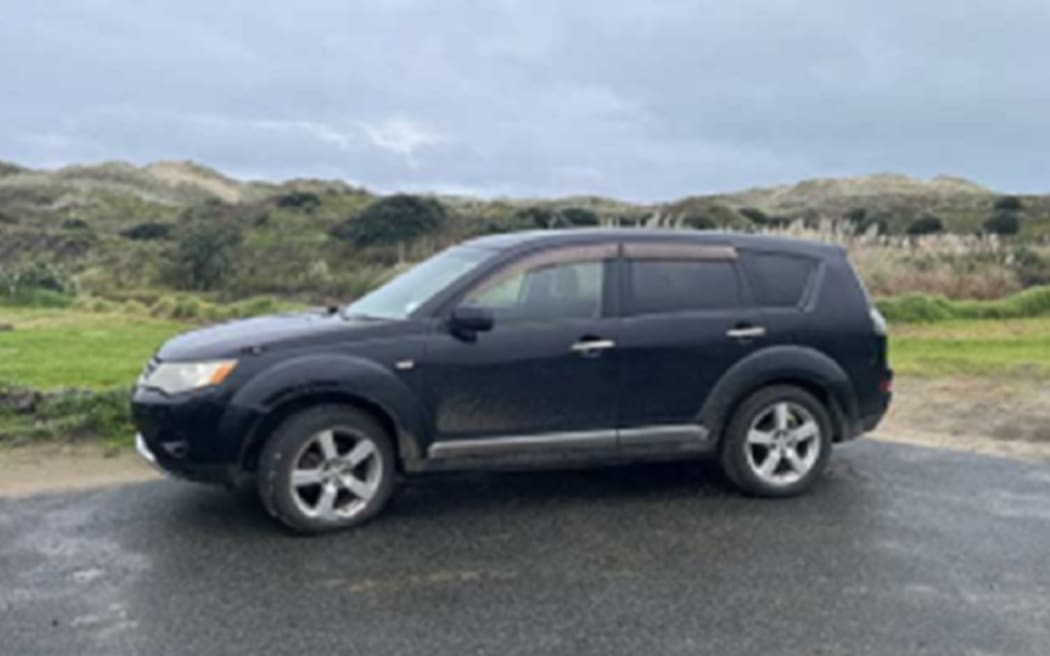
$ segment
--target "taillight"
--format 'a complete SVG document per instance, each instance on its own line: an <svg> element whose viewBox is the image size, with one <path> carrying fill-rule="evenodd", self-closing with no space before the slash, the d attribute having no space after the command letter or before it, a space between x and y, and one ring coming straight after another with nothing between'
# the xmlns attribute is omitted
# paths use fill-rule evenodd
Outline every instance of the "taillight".
<svg viewBox="0 0 1050 656"><path fill-rule="evenodd" d="M886 336L887 332L887 323L885 319L881 314L876 307L872 306L870 308L870 317L872 321L874 330L877 335Z"/></svg>
<svg viewBox="0 0 1050 656"><path fill-rule="evenodd" d="M888 394L892 393L892 377L888 375L880 380L879 387L880 392L884 394Z"/></svg>

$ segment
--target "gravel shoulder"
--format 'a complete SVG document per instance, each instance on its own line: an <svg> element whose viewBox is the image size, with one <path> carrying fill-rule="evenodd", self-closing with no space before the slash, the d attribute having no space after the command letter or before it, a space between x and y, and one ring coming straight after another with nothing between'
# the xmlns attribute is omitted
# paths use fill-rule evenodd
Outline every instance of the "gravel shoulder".
<svg viewBox="0 0 1050 656"><path fill-rule="evenodd" d="M1050 463L1050 382L1030 379L954 378L932 379L901 377L895 383L895 397L890 413L871 437L878 440ZM130 449L120 449L92 443L70 444L47 443L0 450L0 497L22 497L40 493L83 489L155 479L159 476Z"/></svg>

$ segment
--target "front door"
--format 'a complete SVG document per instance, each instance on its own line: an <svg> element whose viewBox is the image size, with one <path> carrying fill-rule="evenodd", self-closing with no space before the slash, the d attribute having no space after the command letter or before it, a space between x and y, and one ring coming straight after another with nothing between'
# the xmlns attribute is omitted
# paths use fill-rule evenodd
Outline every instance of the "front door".
<svg viewBox="0 0 1050 656"><path fill-rule="evenodd" d="M439 328L430 339L425 360L425 395L433 418L433 442L463 446L469 439L490 446L501 439L509 451L517 444L541 449L580 446L614 446L617 415L617 355L618 319L609 316L610 278L616 248L586 246L525 257L501 269L466 294L461 303L488 308L495 315L493 328L466 339Z"/></svg>

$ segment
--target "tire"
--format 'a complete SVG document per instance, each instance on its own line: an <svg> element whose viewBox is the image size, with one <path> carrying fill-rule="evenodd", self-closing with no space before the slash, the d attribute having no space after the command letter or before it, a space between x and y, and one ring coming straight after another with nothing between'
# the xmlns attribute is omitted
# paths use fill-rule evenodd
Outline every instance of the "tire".
<svg viewBox="0 0 1050 656"><path fill-rule="evenodd" d="M395 484L395 455L390 436L372 416L353 407L341 405L320 405L298 412L282 422L270 437L261 454L258 472L258 493L269 514L297 533L318 534L360 525L378 513L388 501Z"/></svg>
<svg viewBox="0 0 1050 656"><path fill-rule="evenodd" d="M751 495L765 497L788 497L798 495L808 490L825 470L831 452L832 426L827 408L809 392L793 385L775 385L760 389L749 396L738 406L730 420L721 444L720 460L724 473L742 491Z"/></svg>

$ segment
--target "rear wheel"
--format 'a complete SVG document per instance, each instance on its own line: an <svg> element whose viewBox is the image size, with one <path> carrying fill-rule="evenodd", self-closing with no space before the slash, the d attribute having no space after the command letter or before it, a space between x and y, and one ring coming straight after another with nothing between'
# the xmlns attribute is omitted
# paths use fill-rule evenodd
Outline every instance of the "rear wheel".
<svg viewBox="0 0 1050 656"><path fill-rule="evenodd" d="M721 463L728 477L745 492L760 496L779 497L796 495L806 491L824 470L831 450L831 421L827 410L819 400L803 389L788 385L777 385L761 389L750 396L739 406L729 423L721 446Z"/></svg>
<svg viewBox="0 0 1050 656"><path fill-rule="evenodd" d="M260 460L258 483L260 497L270 514L294 530L303 533L318 533L345 528L363 523L382 509L393 490L395 473L393 448L386 432L371 416L349 406L325 405L304 410L284 421L273 434L264 449Z"/></svg>

